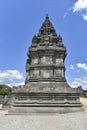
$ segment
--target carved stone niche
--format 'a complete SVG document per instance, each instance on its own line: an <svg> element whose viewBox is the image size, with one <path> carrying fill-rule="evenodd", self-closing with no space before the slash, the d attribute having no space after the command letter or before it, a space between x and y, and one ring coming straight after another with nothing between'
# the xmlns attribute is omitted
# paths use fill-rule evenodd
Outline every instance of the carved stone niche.
<svg viewBox="0 0 87 130"><path fill-rule="evenodd" d="M57 65L62 64L63 64L63 59L60 57L56 57L55 60Z"/></svg>
<svg viewBox="0 0 87 130"><path fill-rule="evenodd" d="M55 68L54 71L54 77L62 77L62 69L58 68Z"/></svg>
<svg viewBox="0 0 87 130"><path fill-rule="evenodd" d="M50 69L41 69L40 72L42 78L51 78L53 75L53 70L49 68Z"/></svg>
<svg viewBox="0 0 87 130"><path fill-rule="evenodd" d="M53 64L52 57L53 56L43 56L39 59L41 59L40 62L41 60L41 64Z"/></svg>
<svg viewBox="0 0 87 130"><path fill-rule="evenodd" d="M31 64L38 64L38 58L37 57L33 57L31 61Z"/></svg>
<svg viewBox="0 0 87 130"><path fill-rule="evenodd" d="M30 77L33 78L38 78L39 76L39 69L38 68L34 68L30 70Z"/></svg>

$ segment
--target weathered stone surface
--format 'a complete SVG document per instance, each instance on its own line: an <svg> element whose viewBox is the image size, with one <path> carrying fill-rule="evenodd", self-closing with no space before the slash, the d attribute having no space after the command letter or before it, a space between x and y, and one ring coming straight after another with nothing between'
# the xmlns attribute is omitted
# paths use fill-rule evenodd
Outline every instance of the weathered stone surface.
<svg viewBox="0 0 87 130"><path fill-rule="evenodd" d="M35 35L32 40L32 43L29 49L27 54L28 56L28 58L26 62L26 79L25 84L23 87L15 89L15 87L12 93L13 102L11 102L12 109L11 107L10 113L22 113L43 112L58 113L79 111L83 110L81 108L82 104L80 102L80 97L81 93L80 88L71 88L68 84L65 77L65 67L64 62L67 52L66 53L66 48L63 43L62 40L62 38L59 34L58 36L52 24L49 19L48 15L47 15L45 20L41 27L37 36Z"/></svg>

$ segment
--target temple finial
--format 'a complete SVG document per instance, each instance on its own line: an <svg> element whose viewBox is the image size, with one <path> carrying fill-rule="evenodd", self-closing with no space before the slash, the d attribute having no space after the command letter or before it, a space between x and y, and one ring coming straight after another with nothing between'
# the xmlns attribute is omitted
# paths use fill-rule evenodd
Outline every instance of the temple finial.
<svg viewBox="0 0 87 130"><path fill-rule="evenodd" d="M48 12L46 15L46 19L49 19Z"/></svg>

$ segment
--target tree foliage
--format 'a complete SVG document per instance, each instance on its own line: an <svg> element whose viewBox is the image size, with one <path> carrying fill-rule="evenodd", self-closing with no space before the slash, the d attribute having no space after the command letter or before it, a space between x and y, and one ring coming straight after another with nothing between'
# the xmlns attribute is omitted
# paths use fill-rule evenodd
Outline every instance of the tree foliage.
<svg viewBox="0 0 87 130"><path fill-rule="evenodd" d="M11 92L12 88L10 86L1 84L0 87L0 95L7 95Z"/></svg>

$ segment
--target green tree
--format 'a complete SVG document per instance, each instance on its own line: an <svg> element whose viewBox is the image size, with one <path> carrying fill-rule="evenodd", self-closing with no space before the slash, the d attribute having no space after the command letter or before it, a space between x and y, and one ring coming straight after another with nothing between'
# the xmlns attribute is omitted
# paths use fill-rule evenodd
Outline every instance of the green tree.
<svg viewBox="0 0 87 130"><path fill-rule="evenodd" d="M0 87L0 95L7 95L11 92L12 88L10 86L1 84Z"/></svg>

